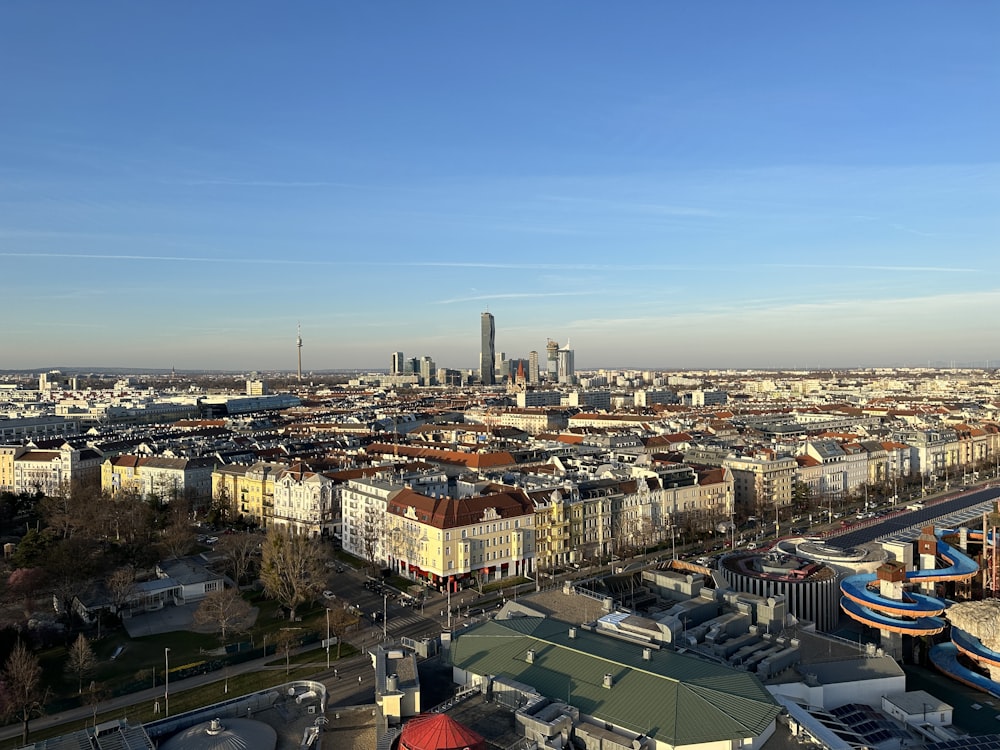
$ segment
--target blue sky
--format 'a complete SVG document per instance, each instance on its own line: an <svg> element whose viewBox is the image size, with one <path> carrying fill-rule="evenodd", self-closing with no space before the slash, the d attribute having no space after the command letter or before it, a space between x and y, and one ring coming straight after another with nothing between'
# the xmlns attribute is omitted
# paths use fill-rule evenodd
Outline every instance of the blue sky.
<svg viewBox="0 0 1000 750"><path fill-rule="evenodd" d="M295 369L295 325L302 322L304 369L388 367L390 351L432 356L440 367L473 368L478 362L479 313L488 308L496 317L497 347L513 358L569 339L578 367L807 367L1000 361L996 331L1000 313L1000 44L1000 4L977 2L531 2L172 2L7 2L0 11L0 275L8 323L0 328L0 369L117 366L242 370Z"/></svg>

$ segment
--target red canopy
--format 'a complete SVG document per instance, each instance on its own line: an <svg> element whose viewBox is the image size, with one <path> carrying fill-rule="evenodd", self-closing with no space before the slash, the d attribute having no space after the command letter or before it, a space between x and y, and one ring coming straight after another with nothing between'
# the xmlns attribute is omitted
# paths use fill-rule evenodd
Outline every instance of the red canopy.
<svg viewBox="0 0 1000 750"><path fill-rule="evenodd" d="M405 725L400 737L399 750L487 750L483 738L473 731L463 726L444 714L427 714L412 718Z"/></svg>

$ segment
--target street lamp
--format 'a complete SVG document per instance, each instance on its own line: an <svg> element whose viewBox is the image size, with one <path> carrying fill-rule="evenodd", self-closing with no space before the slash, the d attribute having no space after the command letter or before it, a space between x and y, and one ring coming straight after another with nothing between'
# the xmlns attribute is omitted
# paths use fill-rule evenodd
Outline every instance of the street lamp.
<svg viewBox="0 0 1000 750"><path fill-rule="evenodd" d="M165 689L164 693L165 713L165 717L169 717L169 654L170 650L169 646L164 648L165 668L164 676L165 678Z"/></svg>
<svg viewBox="0 0 1000 750"><path fill-rule="evenodd" d="M326 660L327 662L326 667L328 671L330 668L330 609L328 606L326 609L326 624L327 628L326 651Z"/></svg>

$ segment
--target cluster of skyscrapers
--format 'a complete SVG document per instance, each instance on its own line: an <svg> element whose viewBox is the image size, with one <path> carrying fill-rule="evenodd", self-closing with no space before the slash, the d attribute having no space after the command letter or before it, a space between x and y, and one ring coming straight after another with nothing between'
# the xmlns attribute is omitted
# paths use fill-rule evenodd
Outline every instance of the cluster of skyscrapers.
<svg viewBox="0 0 1000 750"><path fill-rule="evenodd" d="M481 316L479 369L470 375L484 386L492 386L522 379L526 385L538 385L543 381L562 384L572 384L576 382L574 351L567 346L562 348L555 340L547 340L544 363L540 362L539 352L532 350L527 359L519 358L508 359L505 353L496 351L495 328L495 317L489 312L483 312ZM447 384L454 380L456 385L460 385L464 379L461 372L446 370L438 371L432 358L428 356L407 359L402 352L398 351L391 354L390 376L400 378L413 376L425 385L434 383Z"/></svg>

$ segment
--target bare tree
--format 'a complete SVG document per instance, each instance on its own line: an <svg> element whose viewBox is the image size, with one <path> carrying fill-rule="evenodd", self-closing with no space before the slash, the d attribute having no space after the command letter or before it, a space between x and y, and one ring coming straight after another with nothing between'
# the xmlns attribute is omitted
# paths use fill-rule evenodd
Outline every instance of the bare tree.
<svg viewBox="0 0 1000 750"><path fill-rule="evenodd" d="M136 579L135 570L130 567L123 567L114 571L107 579L107 585L115 612L120 615L122 610L134 596L136 591Z"/></svg>
<svg viewBox="0 0 1000 750"><path fill-rule="evenodd" d="M295 535L282 528L272 528L268 532L263 544L261 567L261 578L266 593L289 609L289 617L294 622L297 607L316 598L317 593L322 589L325 579L325 551L318 541L304 535Z"/></svg>
<svg viewBox="0 0 1000 750"><path fill-rule="evenodd" d="M87 638L81 633L68 649L66 671L78 678L78 693L82 694L82 684L84 676L91 674L97 668L97 659Z"/></svg>
<svg viewBox="0 0 1000 750"><path fill-rule="evenodd" d="M35 597L46 577L45 571L40 568L17 568L8 575L7 586L8 590L22 599L24 614L26 618L31 617L35 602Z"/></svg>
<svg viewBox="0 0 1000 750"><path fill-rule="evenodd" d="M365 509L361 532L361 540L363 552L373 575L377 575L381 568L378 554L385 528L385 514L371 509Z"/></svg>
<svg viewBox="0 0 1000 750"><path fill-rule="evenodd" d="M53 530L60 538L65 539L69 538L84 526L87 513L88 506L92 506L92 497L87 493L79 488L71 490L70 485L64 482L54 494L42 498L39 502L38 509L49 528Z"/></svg>
<svg viewBox="0 0 1000 750"><path fill-rule="evenodd" d="M93 725L97 727L97 721L98 709L101 703L109 696L109 692L103 684L91 680L85 699L85 703L91 708Z"/></svg>
<svg viewBox="0 0 1000 750"><path fill-rule="evenodd" d="M150 530L153 513L149 505L145 502L133 491L122 491L113 499L108 500L102 504L105 514L103 521L104 530L102 536L121 543L132 544L147 538Z"/></svg>
<svg viewBox="0 0 1000 750"><path fill-rule="evenodd" d="M242 533L236 533L223 536L216 548L225 558L227 570L238 586L248 580L255 566L257 552L260 548L260 536L256 534Z"/></svg>
<svg viewBox="0 0 1000 750"><path fill-rule="evenodd" d="M194 623L199 626L212 627L213 631L219 633L221 642L226 644L227 634L234 632L244 632L253 624L255 617L254 611L250 604L240 596L237 590L230 588L223 588L209 593L202 601L193 616Z"/></svg>
<svg viewBox="0 0 1000 750"><path fill-rule="evenodd" d="M2 670L2 692L1 696L3 713L8 717L20 721L22 725L21 745L27 745L30 719L43 715L47 693L42 684L42 670L39 659L19 640Z"/></svg>
<svg viewBox="0 0 1000 750"><path fill-rule="evenodd" d="M297 628L282 628L276 635L276 652L284 655L286 663L286 676L290 670L290 655L291 651L298 642L298 636L296 633Z"/></svg>
<svg viewBox="0 0 1000 750"><path fill-rule="evenodd" d="M178 513L172 513L166 526L160 536L160 543L167 556L174 558L178 558L188 554L194 547L196 536L184 514Z"/></svg>
<svg viewBox="0 0 1000 750"><path fill-rule="evenodd" d="M62 612L69 612L73 597L79 592L84 582L97 574L99 561L103 564L103 556L96 541L82 534L77 534L66 539L61 540L52 546L44 562L54 598L58 599Z"/></svg>
<svg viewBox="0 0 1000 750"><path fill-rule="evenodd" d="M341 659L341 648L344 638L350 627L358 624L359 618L351 613L344 607L336 607L329 610L329 624L331 635L337 638L337 659Z"/></svg>

